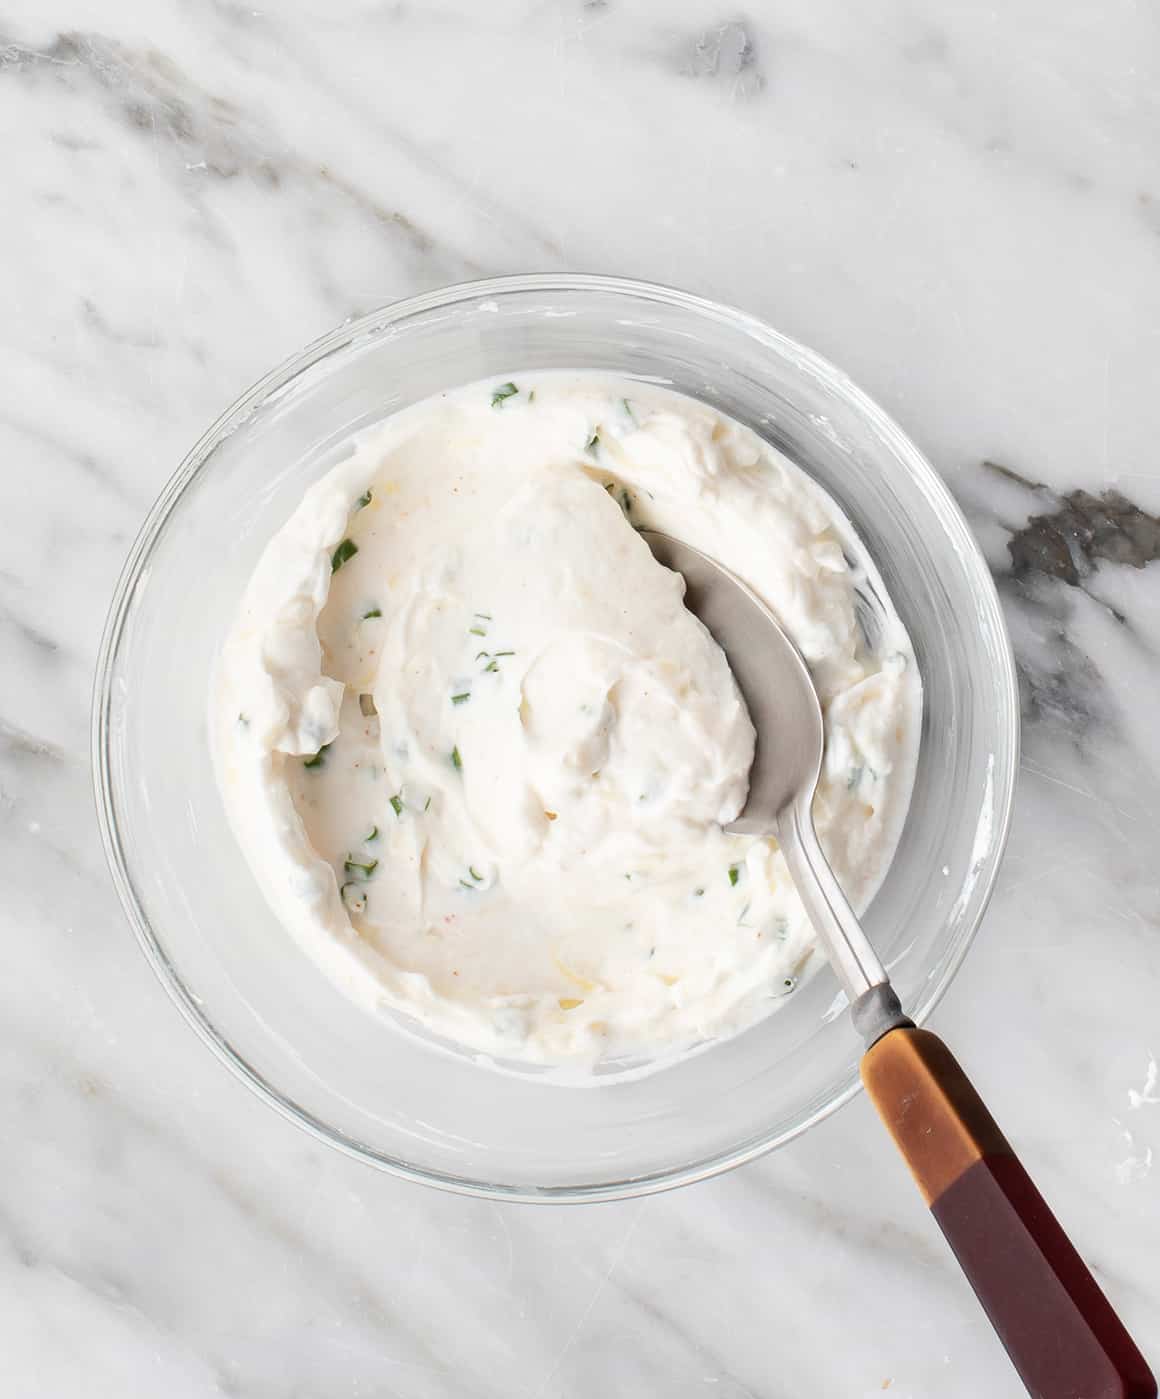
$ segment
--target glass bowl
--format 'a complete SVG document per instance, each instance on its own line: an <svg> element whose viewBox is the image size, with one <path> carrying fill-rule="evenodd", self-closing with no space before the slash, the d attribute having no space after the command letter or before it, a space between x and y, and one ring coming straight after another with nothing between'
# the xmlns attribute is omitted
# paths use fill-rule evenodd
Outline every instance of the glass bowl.
<svg viewBox="0 0 1160 1399"><path fill-rule="evenodd" d="M667 288L607 277L515 276L447 288L397 303L336 330L254 386L199 441L151 510L117 587L100 653L94 702L93 753L100 822L113 879L145 953L186 1018L223 1060L264 1099L331 1146L408 1178L474 1194L552 1201L626 1197L704 1178L784 1143L828 1115L857 1091L860 1045L828 968L761 1024L648 1076L571 1085L494 1071L353 1007L274 920L228 828L207 750L207 676L257 556L315 479L342 456L350 435L428 394L476 379L550 367L597 368L664 383L744 421L817 478L858 528L913 639L926 693L921 748L910 814L891 870L864 921L911 1015L922 1022L947 986L984 912L1006 840L1018 757L1017 689L1008 638L988 571L956 505L925 459L895 424L831 365L746 314Z"/></svg>

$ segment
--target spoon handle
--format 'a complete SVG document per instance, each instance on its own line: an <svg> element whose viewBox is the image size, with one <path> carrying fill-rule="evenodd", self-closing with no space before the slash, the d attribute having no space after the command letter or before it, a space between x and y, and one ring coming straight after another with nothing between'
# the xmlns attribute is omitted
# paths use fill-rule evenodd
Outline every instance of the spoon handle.
<svg viewBox="0 0 1160 1399"><path fill-rule="evenodd" d="M1158 1387L1144 1359L950 1051L937 1036L923 1029L895 1028L884 1035L864 1054L860 1072L869 1094L1030 1394L1038 1399L1155 1399Z"/></svg>

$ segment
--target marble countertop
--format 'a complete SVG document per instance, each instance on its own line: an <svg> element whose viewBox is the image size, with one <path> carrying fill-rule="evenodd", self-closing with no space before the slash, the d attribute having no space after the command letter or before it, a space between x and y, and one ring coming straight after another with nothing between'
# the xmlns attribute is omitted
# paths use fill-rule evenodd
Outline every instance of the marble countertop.
<svg viewBox="0 0 1160 1399"><path fill-rule="evenodd" d="M0 122L7 137L0 225L0 860L2 1171L0 1190L0 1370L7 1399L73 1396L581 1399L602 1395L776 1399L998 1399L1023 1392L864 1098L782 1152L705 1185L626 1204L541 1210L456 1198L403 1183L336 1156L257 1104L182 1024L136 948L105 873L90 796L87 713L94 656L112 584L148 505L203 427L268 367L343 319L420 288L494 272L564 269L637 274L741 304L845 367L926 449L969 515L1000 583L1022 673L1025 747L1014 833L997 893L975 948L936 1015L1144 1349L1160 1358L1156 1260L1160 1253L1160 773L1160 458L1160 56L1154 12L1127 0L1091 7L789 0L737 10L704 0L374 0L124 0L9 0L0 7Z"/></svg>

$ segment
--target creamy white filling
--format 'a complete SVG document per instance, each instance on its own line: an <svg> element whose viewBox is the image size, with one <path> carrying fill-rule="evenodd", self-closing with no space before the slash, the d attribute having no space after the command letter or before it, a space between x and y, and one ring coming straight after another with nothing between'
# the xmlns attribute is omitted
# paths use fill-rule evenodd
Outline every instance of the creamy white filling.
<svg viewBox="0 0 1160 1399"><path fill-rule="evenodd" d="M814 482L753 433L701 403L656 387L591 372L554 371L490 380L432 398L388 419L310 491L262 556L224 646L210 698L216 763L229 820L273 910L311 956L363 1006L412 1016L438 1035L498 1056L546 1063L660 1054L738 1029L785 1000L816 961L813 935L774 840L727 836L720 828L743 806L754 745L753 728L722 652L682 603L683 580L657 565L635 527L659 527L723 561L771 605L809 662L826 711L827 750L814 819L842 886L861 910L886 873L906 813L918 740L921 688L909 640L851 526ZM858 624L857 589L868 581L886 608L871 642Z"/></svg>

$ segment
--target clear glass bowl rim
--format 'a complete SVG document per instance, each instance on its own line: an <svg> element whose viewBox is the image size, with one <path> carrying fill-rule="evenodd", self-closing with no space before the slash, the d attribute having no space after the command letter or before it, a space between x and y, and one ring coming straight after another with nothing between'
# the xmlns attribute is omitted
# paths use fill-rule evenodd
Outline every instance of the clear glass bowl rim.
<svg viewBox="0 0 1160 1399"><path fill-rule="evenodd" d="M890 416L829 361L745 311L661 284L599 274L512 274L457 283L389 303L323 335L270 371L229 407L200 438L165 485L138 532L113 593L95 668L91 720L91 757L98 824L113 885L144 954L167 993L203 1042L261 1099L308 1134L348 1156L407 1180L474 1197L533 1203L579 1203L625 1199L659 1192L714 1177L784 1145L833 1114L860 1091L861 1079L854 1073L813 1113L791 1127L702 1160L630 1180L534 1189L500 1182L489 1183L420 1168L356 1141L292 1102L255 1069L220 1034L173 966L151 925L136 891L117 823L110 758L109 725L113 673L136 586L173 510L215 449L250 413L325 357L370 334L424 312L511 293L611 292L658 302L728 322L798 364L890 440L898 456L938 510L948 531L954 534L963 566L976 574L978 607L1004 642L996 688L1002 697L1001 727L1011 740L994 773L994 855L985 871L974 917L962 932L940 975L910 1012L916 1024L923 1024L941 999L967 953L990 901L1010 831L1019 759L1019 702L1015 663L1002 610L987 564L952 495L923 454Z"/></svg>

